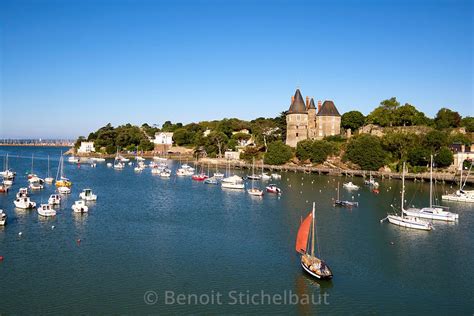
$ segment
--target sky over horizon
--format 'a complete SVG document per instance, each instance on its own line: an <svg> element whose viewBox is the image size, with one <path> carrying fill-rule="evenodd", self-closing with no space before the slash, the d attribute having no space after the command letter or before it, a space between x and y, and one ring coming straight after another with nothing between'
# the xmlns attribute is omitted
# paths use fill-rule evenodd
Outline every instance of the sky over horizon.
<svg viewBox="0 0 474 316"><path fill-rule="evenodd" d="M333 100L341 113L357 109L366 115L383 100L395 96L402 103L410 103L432 118L441 107L447 107L465 116L473 116L473 1L424 0L402 1L348 0L320 1L180 0L176 1L128 0L0 0L0 138L77 138L108 124L161 124L168 120L185 123L234 117L248 120L259 117L274 117L288 108L296 88L317 100Z"/></svg>

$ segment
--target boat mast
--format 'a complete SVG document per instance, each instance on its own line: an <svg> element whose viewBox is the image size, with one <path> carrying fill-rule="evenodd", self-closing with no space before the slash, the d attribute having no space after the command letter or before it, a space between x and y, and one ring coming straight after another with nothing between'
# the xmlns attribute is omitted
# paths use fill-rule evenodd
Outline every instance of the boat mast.
<svg viewBox="0 0 474 316"><path fill-rule="evenodd" d="M403 162L402 180L402 184L401 201L401 216L403 219L404 215L404 202L405 184L405 162Z"/></svg>
<svg viewBox="0 0 474 316"><path fill-rule="evenodd" d="M312 237L311 252L311 256L315 257L314 256L314 252L315 236L315 202L313 202L312 217Z"/></svg>
<svg viewBox="0 0 474 316"><path fill-rule="evenodd" d="M48 157L48 177L50 177L50 165L49 154Z"/></svg>
<svg viewBox="0 0 474 316"><path fill-rule="evenodd" d="M462 189L462 179L463 169L464 161L462 161L461 164L460 180L460 192Z"/></svg>
<svg viewBox="0 0 474 316"><path fill-rule="evenodd" d="M432 175L433 169L432 171L433 167L433 155L431 155L430 158L430 209L432 209Z"/></svg>
<svg viewBox="0 0 474 316"><path fill-rule="evenodd" d="M34 154L32 154L32 159L31 170L31 174L33 174L33 168L34 158Z"/></svg>

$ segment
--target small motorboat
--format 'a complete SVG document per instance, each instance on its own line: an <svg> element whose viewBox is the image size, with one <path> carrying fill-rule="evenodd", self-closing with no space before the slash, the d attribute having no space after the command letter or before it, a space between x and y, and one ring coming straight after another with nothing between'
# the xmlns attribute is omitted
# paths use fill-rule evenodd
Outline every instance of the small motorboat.
<svg viewBox="0 0 474 316"><path fill-rule="evenodd" d="M250 188L252 189L248 189L247 191L250 195L255 196L262 196L264 195L264 191L256 188Z"/></svg>
<svg viewBox="0 0 474 316"><path fill-rule="evenodd" d="M53 206L56 205L60 205L61 201L61 196L58 194L51 194L48 200L48 204L53 205Z"/></svg>
<svg viewBox="0 0 474 316"><path fill-rule="evenodd" d="M28 189L26 188L20 188L18 193L16 194L16 198L28 197L29 196Z"/></svg>
<svg viewBox="0 0 474 316"><path fill-rule="evenodd" d="M71 163L79 163L79 158L75 157L76 156L71 156L70 158L69 156L67 161Z"/></svg>
<svg viewBox="0 0 474 316"><path fill-rule="evenodd" d="M52 184L54 182L54 178L50 177L48 177L44 179L44 182L48 184Z"/></svg>
<svg viewBox="0 0 474 316"><path fill-rule="evenodd" d="M257 175L253 174L252 175L248 175L247 178L247 179L252 180L261 180L262 176L261 175Z"/></svg>
<svg viewBox="0 0 474 316"><path fill-rule="evenodd" d="M205 174L201 173L202 174L197 174L192 176L192 179L195 181L203 181L209 177Z"/></svg>
<svg viewBox="0 0 474 316"><path fill-rule="evenodd" d="M217 185L218 183L217 179L214 177L210 177L212 178L208 178L204 180L204 183L208 184Z"/></svg>
<svg viewBox="0 0 474 316"><path fill-rule="evenodd" d="M276 173L272 173L271 176L273 179L281 179L281 175Z"/></svg>
<svg viewBox="0 0 474 316"><path fill-rule="evenodd" d="M33 190L39 190L43 189L43 185L38 182L31 182L29 186L30 189Z"/></svg>
<svg viewBox="0 0 474 316"><path fill-rule="evenodd" d="M282 192L280 188L279 188L274 184L270 184L266 187L266 191L270 193L279 194L283 193Z"/></svg>
<svg viewBox="0 0 474 316"><path fill-rule="evenodd" d="M222 182L221 185L222 188L229 189L245 189L245 185L243 183L239 182Z"/></svg>
<svg viewBox="0 0 474 316"><path fill-rule="evenodd" d="M272 177L266 173L262 173L261 176L261 180L270 180Z"/></svg>
<svg viewBox="0 0 474 316"><path fill-rule="evenodd" d="M158 167L153 167L151 170L151 174L154 174L158 175L162 172L161 171Z"/></svg>
<svg viewBox="0 0 474 316"><path fill-rule="evenodd" d="M0 226L4 226L6 223L7 217L6 213L2 210L0 208Z"/></svg>
<svg viewBox="0 0 474 316"><path fill-rule="evenodd" d="M12 186L13 184L13 179L4 179L3 181L3 185L8 186Z"/></svg>
<svg viewBox="0 0 474 316"><path fill-rule="evenodd" d="M57 190L60 194L69 194L71 193L71 189L70 188L65 186L60 186L62 187L58 187Z"/></svg>
<svg viewBox="0 0 474 316"><path fill-rule="evenodd" d="M89 188L85 189L79 195L82 200L89 201L96 201L97 199L97 195L93 194L91 189L87 189Z"/></svg>
<svg viewBox="0 0 474 316"><path fill-rule="evenodd" d="M36 207L36 203L32 201L31 201L29 197L20 197L22 198L17 198L14 202L15 207L22 209L32 209Z"/></svg>
<svg viewBox="0 0 474 316"><path fill-rule="evenodd" d="M84 201L82 200L78 200L80 201L75 201L75 202L72 206L72 210L76 213L87 213L88 211L88 206L86 206Z"/></svg>
<svg viewBox="0 0 474 316"><path fill-rule="evenodd" d="M170 170L164 170L160 173L160 177L166 178L170 178L171 174Z"/></svg>
<svg viewBox="0 0 474 316"><path fill-rule="evenodd" d="M55 216L56 214L56 210L54 210L50 204L41 204L39 208L37 210L38 214L45 217Z"/></svg>
<svg viewBox="0 0 474 316"><path fill-rule="evenodd" d="M108 163L105 165L110 168L114 165L113 164L109 162L110 163Z"/></svg>
<svg viewBox="0 0 474 316"><path fill-rule="evenodd" d="M352 183L353 182L347 182L349 183L345 183L344 182L343 187L349 190L358 190L359 188L359 186Z"/></svg>

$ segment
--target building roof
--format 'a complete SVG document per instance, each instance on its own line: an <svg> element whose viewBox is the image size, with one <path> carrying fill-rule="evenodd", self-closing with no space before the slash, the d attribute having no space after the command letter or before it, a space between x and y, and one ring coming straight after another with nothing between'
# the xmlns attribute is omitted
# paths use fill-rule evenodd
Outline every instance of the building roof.
<svg viewBox="0 0 474 316"><path fill-rule="evenodd" d="M309 109L316 109L314 102L314 100L315 99L311 98L308 108Z"/></svg>
<svg viewBox="0 0 474 316"><path fill-rule="evenodd" d="M338 111L333 101L327 100L322 104L320 111L317 114L317 116L341 116Z"/></svg>
<svg viewBox="0 0 474 316"><path fill-rule="evenodd" d="M306 113L306 108L305 103L302 97L301 93L299 89L297 89L293 98L293 100L288 111L288 114L302 113Z"/></svg>

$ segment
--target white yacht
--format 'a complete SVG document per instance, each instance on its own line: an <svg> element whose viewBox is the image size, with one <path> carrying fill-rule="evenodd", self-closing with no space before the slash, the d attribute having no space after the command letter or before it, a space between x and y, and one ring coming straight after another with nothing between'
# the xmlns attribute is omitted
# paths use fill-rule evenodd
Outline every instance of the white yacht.
<svg viewBox="0 0 474 316"><path fill-rule="evenodd" d="M71 189L69 187L61 186L62 187L58 187L57 190L60 194L69 194L71 193Z"/></svg>
<svg viewBox="0 0 474 316"><path fill-rule="evenodd" d="M48 204L53 205L53 206L56 205L60 205L61 201L61 196L58 194L51 194L48 200Z"/></svg>
<svg viewBox="0 0 474 316"><path fill-rule="evenodd" d="M7 217L6 213L2 210L0 208L0 226L4 226L6 223Z"/></svg>
<svg viewBox="0 0 474 316"><path fill-rule="evenodd" d="M38 182L32 182L29 184L29 188L32 190L39 190L43 189L43 185Z"/></svg>
<svg viewBox="0 0 474 316"><path fill-rule="evenodd" d="M245 189L245 185L241 182L222 182L221 186L222 188L231 189Z"/></svg>
<svg viewBox="0 0 474 316"><path fill-rule="evenodd" d="M426 230L428 231L433 229L432 223L419 219L421 218L410 216L405 216L404 213L405 212L404 207L404 202L405 180L405 163L403 163L402 183L401 200L401 215L389 215L385 218L380 221L382 222L387 219L389 223L403 227L421 230Z"/></svg>
<svg viewBox="0 0 474 316"><path fill-rule="evenodd" d="M16 199L14 202L15 207L22 209L31 209L36 207L36 203L30 200L30 198L26 196L27 197L21 197Z"/></svg>
<svg viewBox="0 0 474 316"><path fill-rule="evenodd" d="M86 206L84 201L82 200L78 200L80 201L75 201L75 202L72 207L72 210L76 213L87 213L88 211L88 206Z"/></svg>
<svg viewBox="0 0 474 316"><path fill-rule="evenodd" d="M29 196L28 189L26 188L20 188L18 193L16 194L16 198L28 197Z"/></svg>
<svg viewBox="0 0 474 316"><path fill-rule="evenodd" d="M433 206L433 184L432 175L433 157L431 154L430 167L430 203L429 207L425 207L420 209L416 208L409 208L406 210L404 210L404 213L409 216L417 217L435 220L454 221L458 220L459 215L445 210L440 206Z"/></svg>
<svg viewBox="0 0 474 316"><path fill-rule="evenodd" d="M353 182L347 182L349 183L345 183L344 182L343 187L349 190L358 190L359 188L359 186L352 183Z"/></svg>
<svg viewBox="0 0 474 316"><path fill-rule="evenodd" d="M45 217L55 216L56 214L56 210L54 210L50 204L41 204L39 208L37 210L38 214Z"/></svg>
<svg viewBox="0 0 474 316"><path fill-rule="evenodd" d="M85 189L79 195L82 200L89 201L96 201L97 199L97 195L93 194L91 189L87 189L89 188Z"/></svg>
<svg viewBox="0 0 474 316"><path fill-rule="evenodd" d="M470 203L474 203L474 190L465 190L464 188L471 169L473 165L472 163L463 184L462 174L463 170L463 168L461 164L460 185L459 190L453 193L449 194L442 195L442 200L450 201L463 202Z"/></svg>
<svg viewBox="0 0 474 316"><path fill-rule="evenodd" d="M70 156L69 158L68 156L68 162L75 163L79 163L79 158L78 158L74 156Z"/></svg>

